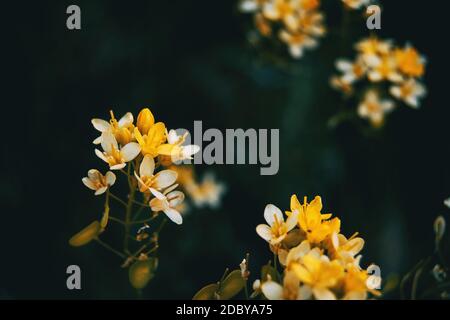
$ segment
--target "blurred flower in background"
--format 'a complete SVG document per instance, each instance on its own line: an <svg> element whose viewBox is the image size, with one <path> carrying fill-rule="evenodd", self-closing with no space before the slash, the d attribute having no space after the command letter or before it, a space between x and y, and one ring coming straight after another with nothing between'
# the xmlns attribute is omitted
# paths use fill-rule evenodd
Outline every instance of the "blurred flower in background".
<svg viewBox="0 0 450 320"><path fill-rule="evenodd" d="M358 42L355 46L357 53L355 60L340 59L336 60L336 67L340 74L333 76L330 81L331 86L349 96L356 95L361 101L358 106L357 113L360 117L368 120L375 127L379 127L383 124L386 114L396 107L394 100L400 101L412 108L416 109L420 107L420 101L426 94L426 89L421 80L425 73L426 60L413 46L407 45L403 48L395 47L392 41L386 40L381 40L373 36Z"/></svg>

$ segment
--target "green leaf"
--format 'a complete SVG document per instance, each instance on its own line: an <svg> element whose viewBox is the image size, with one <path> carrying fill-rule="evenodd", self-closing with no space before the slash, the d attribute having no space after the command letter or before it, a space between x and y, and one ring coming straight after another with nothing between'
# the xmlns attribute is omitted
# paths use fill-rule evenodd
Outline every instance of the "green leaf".
<svg viewBox="0 0 450 320"><path fill-rule="evenodd" d="M215 293L217 292L218 288L218 284L209 284L201 289L194 295L193 300L214 300L215 298Z"/></svg>
<svg viewBox="0 0 450 320"><path fill-rule="evenodd" d="M219 298L222 300L228 300L232 298L238 294L244 287L246 283L245 284L245 280L242 278L241 271L239 270L234 270L225 278L221 284L219 294Z"/></svg>

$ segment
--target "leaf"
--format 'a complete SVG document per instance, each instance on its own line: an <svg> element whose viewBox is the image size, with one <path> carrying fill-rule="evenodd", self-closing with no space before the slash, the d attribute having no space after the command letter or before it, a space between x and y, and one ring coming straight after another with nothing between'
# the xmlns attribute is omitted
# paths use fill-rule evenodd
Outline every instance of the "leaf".
<svg viewBox="0 0 450 320"><path fill-rule="evenodd" d="M94 221L86 227L72 237L70 238L69 243L71 246L77 247L85 245L97 237L101 229L100 227L100 223L98 221Z"/></svg>
<svg viewBox="0 0 450 320"><path fill-rule="evenodd" d="M194 295L193 300L214 300L215 298L215 292L216 294L218 288L218 284L209 284L201 289Z"/></svg>
<svg viewBox="0 0 450 320"><path fill-rule="evenodd" d="M225 278L221 284L219 294L220 299L223 300L228 300L232 298L238 294L244 287L246 283L245 284L245 280L242 278L241 271L239 270L234 270Z"/></svg>
<svg viewBox="0 0 450 320"><path fill-rule="evenodd" d="M145 287L148 283L154 276L154 272L156 268L157 264L157 258L148 258L150 259L135 262L129 269L129 280L132 286L137 289L141 289Z"/></svg>

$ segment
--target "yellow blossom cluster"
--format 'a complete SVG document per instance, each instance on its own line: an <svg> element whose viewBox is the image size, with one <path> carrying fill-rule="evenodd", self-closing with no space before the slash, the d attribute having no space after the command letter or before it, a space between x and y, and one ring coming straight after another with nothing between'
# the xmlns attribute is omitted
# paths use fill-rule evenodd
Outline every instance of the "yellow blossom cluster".
<svg viewBox="0 0 450 320"><path fill-rule="evenodd" d="M322 213L322 201L318 195L309 204L305 196L302 204L294 194L291 198L290 211L286 211L286 220L280 209L271 204L267 205L264 212L264 217L267 223L258 225L256 229L257 233L269 243L271 249L276 256L283 269L282 274L277 276L278 272L275 268L275 273L255 282L254 287L255 292L261 292L267 299L276 300L284 299L293 300L324 299L328 300L341 299L366 299L369 294L380 295L376 289L382 284L379 275L371 274L370 269L363 269L360 265L361 256L359 254L364 245L364 240L355 234L349 238L340 233L340 220L329 213Z"/></svg>
<svg viewBox="0 0 450 320"><path fill-rule="evenodd" d="M377 127L383 124L386 114L395 108L395 103L392 98L396 99L413 108L419 108L421 99L426 95L426 89L421 80L425 72L425 59L415 48L409 45L402 48L394 46L393 41L381 40L375 37L371 37L358 42L355 46L357 53L355 60L337 59L336 66L341 75L331 77L331 86L347 95L353 95L356 85L363 83L369 87L362 88L363 97L358 106L357 112L360 117L368 120L373 126ZM388 88L386 93L382 95L381 91L386 91L384 87ZM391 98L383 97L390 94Z"/></svg>
<svg viewBox="0 0 450 320"><path fill-rule="evenodd" d="M239 7L241 12L250 13L254 13L254 22L257 29L262 37L271 37L274 35L280 40L288 46L289 52L293 58L302 58L305 49L310 49L315 48L318 44L318 38L325 34L325 27L323 23L324 18L323 14L319 11L320 4L320 0L242 0Z"/></svg>

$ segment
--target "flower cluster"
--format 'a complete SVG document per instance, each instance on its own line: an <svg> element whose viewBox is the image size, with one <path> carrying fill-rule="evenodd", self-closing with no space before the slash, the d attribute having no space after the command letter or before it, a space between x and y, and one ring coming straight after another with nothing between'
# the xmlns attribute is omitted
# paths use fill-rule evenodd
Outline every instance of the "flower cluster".
<svg viewBox="0 0 450 320"><path fill-rule="evenodd" d="M200 148L195 145L185 145L186 135L178 136L174 130L168 130L163 122L156 122L153 114L147 107L140 111L135 122L133 115L129 112L118 120L111 110L109 121L100 119L92 119L93 127L101 133L93 142L97 146L94 153L109 166L110 171L103 174L97 169L89 170L87 176L82 179L83 183L97 195L106 194L103 214L100 221L95 221L71 238L68 242L73 246L79 246L84 245L94 240L120 257L124 260L123 267L129 267L130 282L133 286L139 289L145 286L152 277L157 264L157 259L154 255L159 246L158 236L167 219L157 222L162 213L170 220L177 224L181 224L183 220L180 210L185 196L183 192L176 190L178 186L178 173L175 169L181 160L190 159ZM116 249L109 245L99 238L106 228L108 221L116 222L124 228L123 249ZM128 186L128 194L123 198L111 192L111 187L116 184L116 175L114 171L124 175ZM113 207L110 211L112 198L119 208ZM143 213L147 217L140 218Z"/></svg>
<svg viewBox="0 0 450 320"><path fill-rule="evenodd" d="M271 249L276 256L283 269L282 274L278 274L277 268L260 280L255 281L254 288L256 292L262 292L267 299L275 300L282 299L298 300L313 299L366 299L369 293L376 295L380 294L376 289L381 285L381 277L370 272L375 266L373 265L366 269L361 268L360 263L361 257L360 252L364 245L364 240L355 234L349 238L340 233L340 220L329 213L322 213L322 201L318 195L308 204L306 196L302 204L294 194L291 198L290 211L286 211L286 220L280 209L271 204L267 205L264 212L264 216L267 223L258 225L256 230L259 235L269 243Z"/></svg>
<svg viewBox="0 0 450 320"><path fill-rule="evenodd" d="M360 117L368 120L373 126L378 127L382 125L386 114L394 109L395 103L392 98L396 99L413 108L419 108L421 99L426 95L426 89L421 80L425 72L425 60L415 48L409 45L402 48L393 46L392 41L382 40L375 37L370 37L357 43L355 47L357 55L354 61L339 58L335 64L341 75L331 77L331 85L347 95L353 95L357 84L364 83L363 96L358 106L357 112ZM382 91L387 92L382 95Z"/></svg>
<svg viewBox="0 0 450 320"><path fill-rule="evenodd" d="M320 0L242 0L240 4L240 11L254 14L254 23L261 36L266 37L270 37L275 34L279 39L288 46L291 56L295 58L301 58L305 49L310 49L315 48L318 44L318 38L325 34L325 28L323 22L324 18L322 13L319 10L320 4Z"/></svg>

